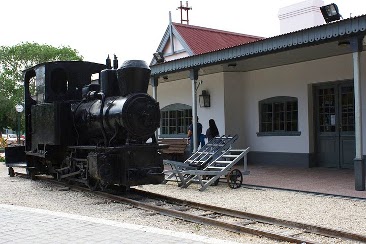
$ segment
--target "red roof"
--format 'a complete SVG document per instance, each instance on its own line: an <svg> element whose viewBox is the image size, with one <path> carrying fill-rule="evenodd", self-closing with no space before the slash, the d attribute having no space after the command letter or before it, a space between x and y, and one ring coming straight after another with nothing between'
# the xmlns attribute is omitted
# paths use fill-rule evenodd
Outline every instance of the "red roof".
<svg viewBox="0 0 366 244"><path fill-rule="evenodd" d="M209 52L217 50L235 46L263 39L265 38L260 37L243 34L201 27L177 23L173 23L175 28L195 55Z"/></svg>

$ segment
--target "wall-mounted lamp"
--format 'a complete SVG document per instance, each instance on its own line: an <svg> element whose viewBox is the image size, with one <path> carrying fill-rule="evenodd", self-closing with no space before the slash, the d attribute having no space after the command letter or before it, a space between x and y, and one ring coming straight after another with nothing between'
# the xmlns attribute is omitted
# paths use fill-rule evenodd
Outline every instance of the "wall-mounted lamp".
<svg viewBox="0 0 366 244"><path fill-rule="evenodd" d="M230 63L229 62L228 67L236 67L238 65L235 63Z"/></svg>
<svg viewBox="0 0 366 244"><path fill-rule="evenodd" d="M341 16L339 12L338 8L336 4L333 3L331 4L320 7L320 9L324 19L326 22L327 23L338 20L342 17Z"/></svg>
<svg viewBox="0 0 366 244"><path fill-rule="evenodd" d="M164 76L163 77L164 80L168 80L168 76L166 75Z"/></svg>
<svg viewBox="0 0 366 244"><path fill-rule="evenodd" d="M206 90L202 90L202 94L200 95L199 96L199 101L200 107L210 107L210 96Z"/></svg>
<svg viewBox="0 0 366 244"><path fill-rule="evenodd" d="M154 58L158 64L161 63L163 63L165 60L163 54L163 52L156 52L153 54Z"/></svg>

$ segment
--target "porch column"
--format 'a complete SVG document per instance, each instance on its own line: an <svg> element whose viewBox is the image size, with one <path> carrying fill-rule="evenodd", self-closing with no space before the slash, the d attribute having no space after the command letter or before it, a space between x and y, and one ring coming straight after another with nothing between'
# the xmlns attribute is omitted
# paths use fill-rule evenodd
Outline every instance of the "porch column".
<svg viewBox="0 0 366 244"><path fill-rule="evenodd" d="M157 98L157 94L158 78L160 77L155 76L151 76L150 78L150 82L152 86L152 94L153 98L157 101L158 100ZM158 141L158 130L155 131L155 136Z"/></svg>
<svg viewBox="0 0 366 244"><path fill-rule="evenodd" d="M198 69L193 69L191 70L190 71L190 78L192 82L192 116L193 132L194 132L192 136L193 142L193 153L197 151L198 146L197 141L198 140L197 135L197 99L196 88L198 77Z"/></svg>
<svg viewBox="0 0 366 244"><path fill-rule="evenodd" d="M360 57L360 53L362 50L362 39L357 37L353 37L350 42L353 54L354 85L355 107L355 148L356 150L354 162L355 187L355 190L360 191L365 191L365 165L363 160L362 133L362 124L361 101L361 86Z"/></svg>

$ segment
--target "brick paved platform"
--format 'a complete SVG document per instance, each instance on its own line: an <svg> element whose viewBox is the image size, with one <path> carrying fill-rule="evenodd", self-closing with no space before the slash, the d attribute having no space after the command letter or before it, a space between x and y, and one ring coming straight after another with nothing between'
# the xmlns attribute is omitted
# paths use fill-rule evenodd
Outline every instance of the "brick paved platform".
<svg viewBox="0 0 366 244"><path fill-rule="evenodd" d="M307 168L292 168L284 166L263 165L263 164L252 165L248 164L248 170L250 170L250 175L244 176L243 183L244 185L255 186L262 186L267 187L309 192L342 196L360 198L366 199L366 191L356 191L355 186L354 171L350 169L320 168L321 167Z"/></svg>
<svg viewBox="0 0 366 244"><path fill-rule="evenodd" d="M149 227L138 225L129 224L113 221L50 211L10 205L0 204L0 243L35 243L39 244L46 243L128 243L138 244L153 243L159 244L164 243L180 244L203 243L235 243L232 242L205 237L187 233L176 232Z"/></svg>

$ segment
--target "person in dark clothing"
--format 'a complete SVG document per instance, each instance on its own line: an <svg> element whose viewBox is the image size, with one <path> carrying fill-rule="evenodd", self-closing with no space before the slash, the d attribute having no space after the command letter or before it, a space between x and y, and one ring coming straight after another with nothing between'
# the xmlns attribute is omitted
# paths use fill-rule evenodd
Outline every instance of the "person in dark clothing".
<svg viewBox="0 0 366 244"><path fill-rule="evenodd" d="M209 141L214 138L214 137L219 136L219 132L215 122L213 119L210 119L209 122L209 127L206 131L206 136L208 140Z"/></svg>
<svg viewBox="0 0 366 244"><path fill-rule="evenodd" d="M190 146L190 151L192 154L193 150L193 146L194 148L193 141L193 121L192 123L189 127L188 132L188 138ZM197 119L197 146L199 146L200 142L200 136L202 133L202 124L198 122L198 116Z"/></svg>

